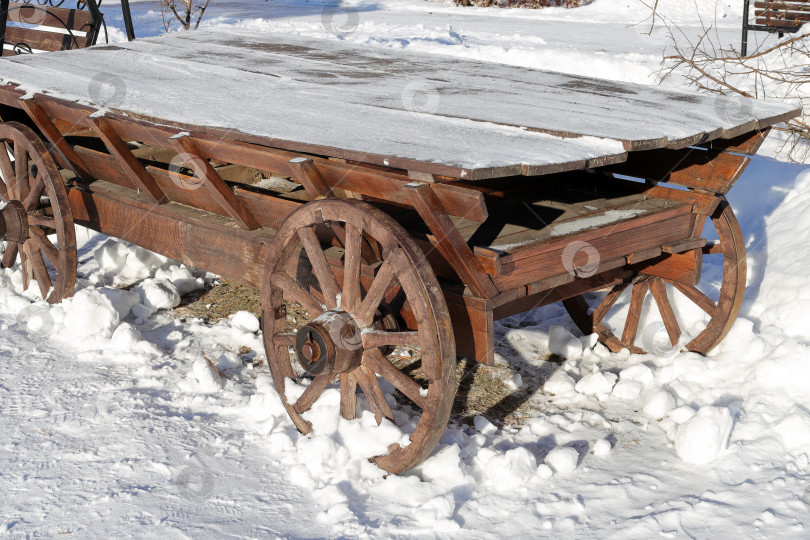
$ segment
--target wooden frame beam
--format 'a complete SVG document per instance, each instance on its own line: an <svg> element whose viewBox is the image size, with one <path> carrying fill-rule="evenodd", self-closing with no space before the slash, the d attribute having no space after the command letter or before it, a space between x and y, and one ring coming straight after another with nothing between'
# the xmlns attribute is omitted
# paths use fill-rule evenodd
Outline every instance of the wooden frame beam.
<svg viewBox="0 0 810 540"><path fill-rule="evenodd" d="M438 249L464 282L476 296L484 298L491 298L498 294L498 290L483 268L480 262L461 235L449 217L444 207L432 188L432 184L412 182L405 186L404 190L413 206L430 230L438 242Z"/></svg>
<svg viewBox="0 0 810 540"><path fill-rule="evenodd" d="M200 151L190 136L171 137L170 141L185 159L183 159L194 171L196 176L202 183L202 187L217 204L245 230L253 230L261 227L255 217L235 194Z"/></svg>
<svg viewBox="0 0 810 540"><path fill-rule="evenodd" d="M117 159L136 189L145 193L148 198L155 204L165 204L169 201L165 194L142 164L132 153L105 117L86 116L85 122L101 139L107 148Z"/></svg>
<svg viewBox="0 0 810 540"><path fill-rule="evenodd" d="M21 107L53 146L58 151L53 153L56 159L62 167L71 170L80 178L87 181L91 180L92 176L87 167L82 160L70 145L64 138L62 134L38 103L34 97L29 99L20 99L19 103Z"/></svg>

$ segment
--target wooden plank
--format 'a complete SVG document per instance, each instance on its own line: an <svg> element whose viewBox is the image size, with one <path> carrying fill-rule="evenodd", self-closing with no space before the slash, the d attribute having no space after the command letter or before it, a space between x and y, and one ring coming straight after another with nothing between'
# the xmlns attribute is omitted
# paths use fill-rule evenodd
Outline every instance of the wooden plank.
<svg viewBox="0 0 810 540"><path fill-rule="evenodd" d="M87 10L82 10L48 6L27 4L19 2L9 2L8 20L17 23L54 27L62 29L66 27L75 30L89 31L93 21L91 13Z"/></svg>
<svg viewBox="0 0 810 540"><path fill-rule="evenodd" d="M142 193L133 195L132 190L101 181L97 181L81 189L69 188L68 193L75 221L79 224L138 245L193 267L202 268L238 282L257 288L263 288L264 268L267 247L274 233L268 230L244 231L234 226L232 220L172 202L157 206Z"/></svg>
<svg viewBox="0 0 810 540"><path fill-rule="evenodd" d="M681 241L665 244L661 246L661 250L666 253L672 253L670 254L680 253L691 250L701 248L706 244L707 240L704 238L690 238Z"/></svg>
<svg viewBox="0 0 810 540"><path fill-rule="evenodd" d="M627 162L606 168L609 172L651 180L657 182L671 183L718 193L727 193L749 164L751 158L730 154L704 150L686 149L684 150L655 150L630 154Z"/></svg>
<svg viewBox="0 0 810 540"><path fill-rule="evenodd" d="M253 230L260 226L253 214L246 208L212 166L189 137L181 136L170 139L181 153L183 160L194 170L196 177L202 181L202 188L218 205L244 229Z"/></svg>
<svg viewBox="0 0 810 540"><path fill-rule="evenodd" d="M696 146L707 149L742 154L754 156L758 150L764 142L772 128L768 128L744 134L731 139L717 139Z"/></svg>
<svg viewBox="0 0 810 540"><path fill-rule="evenodd" d="M448 216L441 202L433 191L430 184L422 184L414 182L405 186L405 191L414 207L438 241L438 249L476 296L490 298L498 294L497 290L477 259Z"/></svg>
<svg viewBox="0 0 810 540"><path fill-rule="evenodd" d="M508 255L501 258L504 274L492 278L497 288L502 291L510 289L549 277L563 274L567 272L564 256L566 247L573 241L587 242L598 254L601 261L612 261L631 254L638 254L644 250L653 249L660 253L660 243L682 240L690 235L693 225L693 216L689 213L664 220L637 226L626 227L620 230L596 230L574 238L537 245L521 254L521 258L514 258Z"/></svg>
<svg viewBox="0 0 810 540"><path fill-rule="evenodd" d="M75 36L75 39L68 34L38 30L34 29L8 26L6 30L6 41L15 45L26 45L32 49L44 51L55 51L75 49L83 47L87 37L81 36Z"/></svg>
<svg viewBox="0 0 810 540"><path fill-rule="evenodd" d="M587 292L613 286L622 282L622 268L617 268L586 278L578 279L566 284L525 296L518 297L512 301L503 304L494 308L492 317L497 320L546 305L581 295Z"/></svg>
<svg viewBox="0 0 810 540"><path fill-rule="evenodd" d="M628 266L630 270L648 275L662 278L672 282L677 282L689 285L696 285L700 282L703 258L701 250L698 249L682 253L672 254L662 254L657 257Z"/></svg>
<svg viewBox="0 0 810 540"><path fill-rule="evenodd" d="M154 179L128 148L105 118L88 116L85 121L103 141L108 149L117 159L134 186L145 193L154 203L161 204L169 202L164 193L156 183Z"/></svg>

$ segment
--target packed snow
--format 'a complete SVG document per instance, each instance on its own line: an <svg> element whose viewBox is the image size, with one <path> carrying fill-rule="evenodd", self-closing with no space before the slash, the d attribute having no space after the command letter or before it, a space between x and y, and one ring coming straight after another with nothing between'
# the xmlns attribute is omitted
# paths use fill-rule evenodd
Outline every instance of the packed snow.
<svg viewBox="0 0 810 540"><path fill-rule="evenodd" d="M591 336L582 336L559 304L548 306L497 322L496 365L509 371L511 388L527 393L532 412L517 425L498 425L480 415L468 423L451 423L430 458L406 475L387 475L367 460L408 435L408 411L394 410L401 428L385 420L379 427L361 397L356 421L338 417L339 390L328 389L307 416L315 428L308 437L298 433L286 414L265 365L258 318L244 310L214 324L169 314L182 296L216 282L217 277L105 236L79 228L79 278L74 296L53 307L43 301L35 284L23 292L20 266L0 272L0 401L3 438L0 455L0 535L31 538L61 535L83 538L473 537L806 538L810 532L810 343L807 287L810 169L769 158L772 146L756 157L729 195L746 239L748 269L747 295L738 320L725 340L707 357L654 346L655 355L612 354ZM642 6L633 0L599 0L576 10L492 10L406 0L350 3L358 17L357 27L339 38L368 46L404 48L642 82L653 82L664 42L627 23L645 20ZM321 3L247 1L213 4L203 24L284 30L297 35L336 39ZM740 2L661 0L662 13L688 31L699 32L702 18L714 21L730 42L739 39ZM161 14L151 2L133 3L139 36L162 32ZM663 327L655 309L644 308L641 324L653 345ZM674 309L701 327L703 313L679 296ZM722 269L710 257L702 270L708 279L719 279ZM122 23L110 14L111 35L121 37ZM287 395L301 395L304 385L290 386Z"/></svg>

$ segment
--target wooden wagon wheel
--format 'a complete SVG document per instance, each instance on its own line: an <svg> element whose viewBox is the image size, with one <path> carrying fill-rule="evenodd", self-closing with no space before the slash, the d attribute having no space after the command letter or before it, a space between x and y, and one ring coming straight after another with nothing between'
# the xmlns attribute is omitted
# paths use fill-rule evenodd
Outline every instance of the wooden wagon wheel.
<svg viewBox="0 0 810 540"><path fill-rule="evenodd" d="M446 303L434 273L421 250L399 224L377 208L358 200L330 199L308 203L287 218L269 249L262 300L263 304L262 326L266 351L275 386L293 422L302 433L310 433L311 425L302 415L311 408L327 386L339 377L341 397L340 414L347 419L355 418L357 387L363 392L379 424L383 418L395 420L378 378L386 379L397 391L397 400L420 414L408 445L392 444L388 454L372 458L378 466L392 473L404 472L426 459L446 429L456 389L455 345ZM398 368L386 355L394 346L410 347L421 352L421 360ZM293 402L287 397L286 378L296 381L313 377L307 389ZM382 249L382 258L374 265L366 264L368 246L376 241ZM291 326L288 320L288 308L307 313ZM337 249L322 245L325 231L334 238Z"/></svg>
<svg viewBox="0 0 810 540"><path fill-rule="evenodd" d="M562 302L577 325L586 334L597 333L601 342L614 352L627 348L634 353L644 353L644 349L636 346L640 316L646 296L650 293L662 317L671 350L676 350L681 337L681 326L670 302L669 293L683 295L708 315L710 319L705 328L682 348L705 355L720 342L729 331L739 312L745 290L746 268L744 241L738 222L724 196L711 218L719 240L716 244L708 244L702 248L702 256L714 255L723 256L723 275L716 301L697 286L643 274L643 270L613 288L591 313L584 298L580 296ZM628 314L619 337L602 322L627 288L631 294ZM647 349L653 344L647 343Z"/></svg>
<svg viewBox="0 0 810 540"><path fill-rule="evenodd" d="M6 203L2 211L2 218L7 244L1 263L5 269L13 266L19 255L22 270L23 286L26 290L31 280L36 280L43 298L50 303L56 303L72 295L76 281L77 256L74 224L65 186L58 168L43 142L29 127L15 122L0 123L0 199ZM56 244L49 238L56 234ZM52 266L53 273L49 272L48 263Z"/></svg>

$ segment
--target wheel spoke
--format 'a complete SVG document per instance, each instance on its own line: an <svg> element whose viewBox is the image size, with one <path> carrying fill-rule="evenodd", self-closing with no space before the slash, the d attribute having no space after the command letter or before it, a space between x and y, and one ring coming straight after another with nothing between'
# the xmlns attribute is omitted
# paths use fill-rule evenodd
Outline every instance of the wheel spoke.
<svg viewBox="0 0 810 540"><path fill-rule="evenodd" d="M331 382L335 376L331 373L324 373L315 377L293 406L294 410L300 414L309 410L324 390Z"/></svg>
<svg viewBox="0 0 810 540"><path fill-rule="evenodd" d="M648 289L648 283L645 281L641 281L634 284L632 288L632 293L629 311L626 321L621 341L626 346L633 346L637 332L644 300Z"/></svg>
<svg viewBox="0 0 810 540"><path fill-rule="evenodd" d="M13 266L16 261L19 250L19 245L15 242L8 242L5 252L2 259L2 268L9 268Z"/></svg>
<svg viewBox="0 0 810 540"><path fill-rule="evenodd" d="M419 383L390 363L377 348L363 352L363 363L370 369L378 374L387 380L421 409L425 409L427 404L427 398L421 394L422 387Z"/></svg>
<svg viewBox="0 0 810 540"><path fill-rule="evenodd" d="M723 254L723 247L721 241L716 241L712 242L709 242L701 248L704 255L715 254Z"/></svg>
<svg viewBox="0 0 810 540"><path fill-rule="evenodd" d="M677 345L681 332L667 295L666 286L665 282L659 278L656 278L651 281L650 288L654 299L657 304L672 345Z"/></svg>
<svg viewBox="0 0 810 540"><path fill-rule="evenodd" d="M376 376L372 370L362 365L354 370L355 377L367 399L378 424L381 423L383 417L388 418L393 421L393 415L385 399Z"/></svg>
<svg viewBox="0 0 810 540"><path fill-rule="evenodd" d="M395 269L401 267L402 259L404 255L401 249L397 248L388 259L384 261L367 292L365 297L355 313L355 319L361 327L368 327L371 323L376 312L384 296L387 289L391 283L395 274Z"/></svg>
<svg viewBox="0 0 810 540"><path fill-rule="evenodd" d="M676 281L672 283L677 289L710 316L714 316L717 307L714 301L713 301L706 295L694 286L684 284Z"/></svg>
<svg viewBox="0 0 810 540"><path fill-rule="evenodd" d="M342 309L352 312L356 309L360 302L361 291L360 290L360 272L362 249L362 229L347 223L346 227L343 286L341 305Z"/></svg>
<svg viewBox="0 0 810 540"><path fill-rule="evenodd" d="M2 174L2 182L0 182L0 195L5 200L9 200L8 186L15 181L15 176L14 169L9 158L7 143L3 142L0 145L0 174Z"/></svg>
<svg viewBox="0 0 810 540"><path fill-rule="evenodd" d="M32 265L33 274L39 286L41 294L43 299L47 299L52 283L43 259L41 251L31 248L30 244L28 249L30 256L30 261Z"/></svg>
<svg viewBox="0 0 810 540"><path fill-rule="evenodd" d="M12 190L12 194L15 199L22 200L28 193L29 159L28 154L23 147L23 144L19 141L15 140L14 146L15 156L15 167L16 179Z"/></svg>
<svg viewBox="0 0 810 540"><path fill-rule="evenodd" d="M321 315L325 309L321 303L311 294L307 291L296 281L287 274L283 272L276 272L271 278L273 284L283 291L285 296L298 303L314 317Z"/></svg>
<svg viewBox="0 0 810 540"><path fill-rule="evenodd" d="M340 388L341 394L340 409L340 413L346 420L351 420L356 418L356 403L357 381L353 373L342 373L340 376Z"/></svg>
<svg viewBox="0 0 810 540"><path fill-rule="evenodd" d="M42 229L34 227L29 229L29 234L31 235L31 239L36 245L38 249L42 251L45 256L54 267L58 270L59 266L59 251L50 241Z"/></svg>
<svg viewBox="0 0 810 540"><path fill-rule="evenodd" d="M376 348L386 346L395 346L416 347L420 346L419 332L415 331L402 331L404 332L388 331L370 330L362 333L363 347L366 349Z"/></svg>
<svg viewBox="0 0 810 540"><path fill-rule="evenodd" d="M337 304L337 297L340 293L340 289L327 261L313 227L308 226L298 230L298 235L303 245L306 252L314 273L318 281L324 296L324 301L328 309L334 309Z"/></svg>
<svg viewBox="0 0 810 540"><path fill-rule="evenodd" d="M627 287L630 283L626 282L615 286L606 296L593 313L592 316L593 324L599 323L613 306L621 295L621 294Z"/></svg>
<svg viewBox="0 0 810 540"><path fill-rule="evenodd" d="M42 227L47 227L52 229L56 229L56 221L54 217L42 214L28 214L28 220L29 224Z"/></svg>
<svg viewBox="0 0 810 540"><path fill-rule="evenodd" d="M285 346L287 347L296 345L295 344L296 333L278 333L273 336L273 344L279 346Z"/></svg>
<svg viewBox="0 0 810 540"><path fill-rule="evenodd" d="M45 184L40 175L35 178L35 182L30 191L23 202L24 208L29 212L39 207L40 199L45 190Z"/></svg>
<svg viewBox="0 0 810 540"><path fill-rule="evenodd" d="M29 287L31 278L32 278L31 266L29 262L28 250L29 248L28 244L22 244L20 251L20 255L22 275L23 287L23 291L27 291Z"/></svg>

